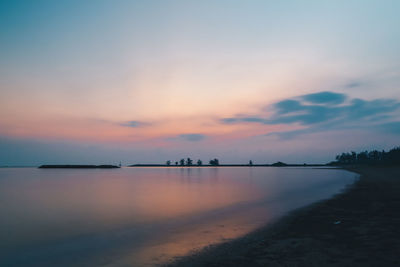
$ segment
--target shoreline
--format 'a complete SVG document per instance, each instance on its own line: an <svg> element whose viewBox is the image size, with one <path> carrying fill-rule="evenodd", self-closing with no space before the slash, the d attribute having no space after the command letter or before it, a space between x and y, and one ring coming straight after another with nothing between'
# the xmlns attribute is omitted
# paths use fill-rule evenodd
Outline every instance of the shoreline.
<svg viewBox="0 0 400 267"><path fill-rule="evenodd" d="M396 255L400 249L400 193L400 167L391 166L389 167L347 166L342 169L360 174L360 178L342 192L329 199L318 202L291 212L280 219L237 239L225 243L213 245L168 263L164 266L176 267L185 266L400 266L400 258Z"/></svg>
<svg viewBox="0 0 400 267"><path fill-rule="evenodd" d="M42 165L37 168L42 169L116 169L121 167L114 165L113 165Z"/></svg>
<svg viewBox="0 0 400 267"><path fill-rule="evenodd" d="M332 168L336 166L330 166L332 165L322 164L286 164L282 165L266 164L255 164L251 165L247 164L232 164L206 165L175 165L155 164L136 164L132 165L125 166L127 167L132 168L139 167L137 168L144 167L156 167L177 168L208 168L213 167L211 168L230 167L273 167L277 168L292 167L330 167Z"/></svg>

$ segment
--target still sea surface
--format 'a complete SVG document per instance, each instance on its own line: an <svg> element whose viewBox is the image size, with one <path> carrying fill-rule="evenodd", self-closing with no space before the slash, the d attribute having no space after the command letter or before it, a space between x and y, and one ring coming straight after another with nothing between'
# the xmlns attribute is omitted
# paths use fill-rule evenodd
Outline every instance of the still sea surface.
<svg viewBox="0 0 400 267"><path fill-rule="evenodd" d="M210 245L239 237L286 214L292 210L332 196L340 192L355 181L358 175L343 170L332 169L254 167L130 168L117 169L48 169L26 168L0 168L0 266L154 266Z"/></svg>

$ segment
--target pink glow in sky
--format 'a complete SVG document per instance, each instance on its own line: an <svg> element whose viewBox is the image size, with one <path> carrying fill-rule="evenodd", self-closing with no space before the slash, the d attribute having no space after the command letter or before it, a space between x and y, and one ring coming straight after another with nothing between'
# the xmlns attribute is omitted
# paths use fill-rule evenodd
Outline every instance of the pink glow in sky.
<svg viewBox="0 0 400 267"><path fill-rule="evenodd" d="M258 164L278 160L326 162L342 151L374 148L385 149L398 145L400 130L399 96L400 74L400 34L399 3L395 1L336 1L331 3L295 1L288 3L277 3L273 1L247 1L240 3L226 1L193 3L177 1L142 1L111 3L107 1L45 1L38 3L5 1L0 4L0 91L0 165L84 162L145 162L160 163L189 156L207 159L219 156L227 162L247 162L250 158Z"/></svg>

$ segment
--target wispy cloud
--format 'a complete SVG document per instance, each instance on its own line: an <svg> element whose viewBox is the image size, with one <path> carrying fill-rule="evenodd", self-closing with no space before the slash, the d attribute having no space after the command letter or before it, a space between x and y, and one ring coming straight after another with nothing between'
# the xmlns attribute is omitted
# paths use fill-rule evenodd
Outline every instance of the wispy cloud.
<svg viewBox="0 0 400 267"><path fill-rule="evenodd" d="M121 126L132 127L134 128L143 126L144 124L145 126L145 123L137 121L126 121L128 122L124 122L120 124Z"/></svg>
<svg viewBox="0 0 400 267"><path fill-rule="evenodd" d="M329 102L324 104L305 104L301 101L297 100L286 100L275 104L275 114L270 117L266 122L268 124L295 123L299 123L303 125L307 125L330 122L334 122L336 124L341 124L351 122L360 122L360 120L372 120L381 118L382 115L398 110L400 107L400 102L393 100L379 99L368 101L360 99L353 99L347 104L343 105L333 105ZM341 104L342 102L337 103Z"/></svg>
<svg viewBox="0 0 400 267"><path fill-rule="evenodd" d="M290 137L310 132L340 129L377 127L380 129L387 129L392 133L400 133L400 124L399 119L400 101L391 99L383 99L365 100L358 98L349 99L348 95L332 92L322 92L304 95L297 97L280 101L270 106L274 112L269 116L257 115L259 116L240 116L220 119L220 121L225 124L251 123L266 124L298 124L304 126L304 129L287 132L278 132L274 133L287 137Z"/></svg>
<svg viewBox="0 0 400 267"><path fill-rule="evenodd" d="M363 85L363 83L358 81L352 81L354 82L350 82L345 85L345 88L352 88L359 87Z"/></svg>
<svg viewBox="0 0 400 267"><path fill-rule="evenodd" d="M385 123L381 125L380 129L386 132L394 134L399 134L400 136L400 121L396 122L393 122Z"/></svg>
<svg viewBox="0 0 400 267"><path fill-rule="evenodd" d="M205 139L206 137L205 135L196 133L191 133L193 134L182 134L177 136L177 138L181 140L195 142L200 141Z"/></svg>
<svg viewBox="0 0 400 267"><path fill-rule="evenodd" d="M184 134L181 134L163 139L167 141L178 142L198 142L202 141L207 138L207 136L203 134L197 133L188 133Z"/></svg>
<svg viewBox="0 0 400 267"><path fill-rule="evenodd" d="M322 92L310 94L305 95L301 97L304 100L314 104L339 104L343 103L346 99L346 95L344 94L337 93L327 91L323 92Z"/></svg>
<svg viewBox="0 0 400 267"><path fill-rule="evenodd" d="M259 123L266 124L269 122L265 119L260 117L255 116L253 117L240 116L240 117L222 118L220 121L225 124L233 124L249 122L250 123Z"/></svg>

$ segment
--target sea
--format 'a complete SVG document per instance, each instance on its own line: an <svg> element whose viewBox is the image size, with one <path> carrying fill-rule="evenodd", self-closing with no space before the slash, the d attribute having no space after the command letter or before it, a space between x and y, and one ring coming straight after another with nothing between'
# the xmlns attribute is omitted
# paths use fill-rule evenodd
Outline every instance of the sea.
<svg viewBox="0 0 400 267"><path fill-rule="evenodd" d="M341 169L297 167L123 167L119 169L49 169L27 168L0 168L0 266L156 266L200 250L205 247L238 238L273 222L292 211L318 201L330 198L346 189L359 177L355 174Z"/></svg>

